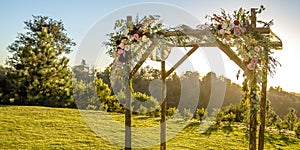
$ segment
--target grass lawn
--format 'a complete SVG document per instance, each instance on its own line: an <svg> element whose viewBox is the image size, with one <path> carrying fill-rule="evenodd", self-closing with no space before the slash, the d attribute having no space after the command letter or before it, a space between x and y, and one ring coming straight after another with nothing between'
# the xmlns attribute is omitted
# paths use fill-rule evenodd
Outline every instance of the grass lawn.
<svg viewBox="0 0 300 150"><path fill-rule="evenodd" d="M124 124L124 115L113 113L108 115L95 111L86 111L89 117L82 118L78 110L74 109L55 108L28 106L0 106L0 149L123 149L123 147L114 144L104 139L107 137L117 141L114 137L124 137L124 128L116 127L106 118L110 118L117 123ZM224 126L217 128L212 126L202 133L199 132L199 122L192 120L182 129L177 129L175 125L181 122L168 122L167 127L168 133L173 133L174 137L167 141L167 149L235 149L239 150L244 149L248 149L248 136L246 128L242 125L235 124L231 126ZM151 132L133 131L133 143L148 143L152 140L153 141L159 142L159 127L159 118L153 118L145 116L133 116L132 126L138 129L149 128L154 127L155 131ZM300 140L296 138L272 133L266 133L265 142L265 149L277 149L300 150ZM159 145L152 146L138 149L159 149Z"/></svg>

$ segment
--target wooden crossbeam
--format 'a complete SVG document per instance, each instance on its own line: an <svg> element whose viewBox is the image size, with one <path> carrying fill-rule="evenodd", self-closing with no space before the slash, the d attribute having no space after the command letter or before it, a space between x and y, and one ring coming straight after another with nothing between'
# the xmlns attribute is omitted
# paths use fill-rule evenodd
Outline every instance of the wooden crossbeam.
<svg viewBox="0 0 300 150"><path fill-rule="evenodd" d="M224 44L219 40L215 41L218 43L219 50L220 49L233 61L242 69L249 78L253 77L253 74L247 67L243 62L235 53L229 46Z"/></svg>
<svg viewBox="0 0 300 150"><path fill-rule="evenodd" d="M200 47L198 45L194 45L192 49L179 60L171 69L167 71L163 77L165 79L167 77L177 68L192 54Z"/></svg>
<svg viewBox="0 0 300 150"><path fill-rule="evenodd" d="M143 64L155 48L157 46L157 42L154 38L152 41L152 43L147 51L143 54L141 59L140 60L134 67L131 71L129 77L129 79L133 79L132 78L138 70Z"/></svg>

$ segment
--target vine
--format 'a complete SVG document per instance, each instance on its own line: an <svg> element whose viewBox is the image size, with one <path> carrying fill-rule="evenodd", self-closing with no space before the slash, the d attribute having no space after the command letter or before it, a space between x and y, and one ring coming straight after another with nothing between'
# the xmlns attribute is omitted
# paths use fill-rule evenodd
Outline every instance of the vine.
<svg viewBox="0 0 300 150"><path fill-rule="evenodd" d="M243 85L244 96L249 98L250 102L253 104L251 108L253 112L257 112L258 108L258 103L260 99L261 93L259 85L263 82L266 82L263 76L268 72L264 71L267 70L272 76L275 72L275 67L281 64L276 59L272 57L272 53L270 50L275 47L272 45L271 36L270 34L262 34L251 27L250 23L251 21L251 16L250 12L242 8L240 8L231 15L222 10L220 15L214 14L206 17L211 20L210 28L216 39L229 46L235 48L236 55L240 58L250 71L254 74L254 78L252 79L245 78ZM257 23L263 24L263 27L268 28L273 24L273 20L267 22L261 21L257 21ZM260 14L266 9L262 5L256 12L256 14ZM238 71L237 78L239 77L240 71ZM263 67L267 66L267 68Z"/></svg>

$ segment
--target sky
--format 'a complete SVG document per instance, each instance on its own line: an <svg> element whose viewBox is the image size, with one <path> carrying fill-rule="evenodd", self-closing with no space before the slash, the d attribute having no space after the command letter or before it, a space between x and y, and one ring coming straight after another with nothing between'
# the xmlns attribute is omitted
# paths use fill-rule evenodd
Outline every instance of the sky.
<svg viewBox="0 0 300 150"><path fill-rule="evenodd" d="M278 59L282 66L276 69L276 73L273 77L269 77L268 86L281 86L284 90L292 92L300 92L300 82L299 78L300 74L299 68L300 62L300 51L298 47L300 40L300 32L299 28L300 20L300 13L299 7L300 1L295 0L291 1L273 0L272 1L264 0L260 1L256 0L234 0L212 0L188 0L184 1L180 0L154 0L150 1L144 0L111 0L107 1L93 0L74 0L70 1L54 0L43 1L37 0L2 0L0 3L0 65L4 65L6 60L10 55L7 50L7 46L15 40L18 33L25 33L23 21L32 19L32 15L41 15L48 16L57 20L62 20L69 36L78 44L72 49L74 50L69 56L71 65L79 64L82 59L86 59L87 63L102 69L108 65L111 60L105 53L105 48L101 43L106 40L105 34L112 32L114 20L125 18L129 15L134 16L138 14L141 18L143 15L156 14L161 16L163 23L172 26L183 24L193 27L206 22L205 16L215 13L219 13L221 8L225 9L229 13L241 7L248 9L262 5L266 6L266 11L256 18L268 21L274 19L274 26L271 27L272 31L280 37L283 43L283 49L280 51L274 51L274 57ZM234 82L241 83L242 79L237 80L235 76L239 68L216 48L203 48L193 54L189 60L175 71L180 72L187 70L198 70L203 77L208 71L218 72L216 74L223 74ZM187 51L180 49L171 53L167 62L168 66L171 66ZM156 64L147 60L147 64Z"/></svg>

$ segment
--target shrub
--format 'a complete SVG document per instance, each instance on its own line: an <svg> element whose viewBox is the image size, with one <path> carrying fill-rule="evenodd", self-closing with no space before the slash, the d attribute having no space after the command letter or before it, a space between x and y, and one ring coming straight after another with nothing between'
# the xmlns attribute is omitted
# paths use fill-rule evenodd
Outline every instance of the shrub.
<svg viewBox="0 0 300 150"><path fill-rule="evenodd" d="M206 118L207 114L207 111L203 108L197 108L196 113L196 119L202 121Z"/></svg>
<svg viewBox="0 0 300 150"><path fill-rule="evenodd" d="M138 92L133 94L135 99L132 103L133 111L134 114L139 114L140 111L144 111L143 113L148 115L155 116L159 115L159 106L158 101L154 98L145 94L141 93ZM154 114L152 113L153 114L150 113L154 111ZM141 110L139 109L142 108Z"/></svg>
<svg viewBox="0 0 300 150"><path fill-rule="evenodd" d="M300 124L299 124L296 129L295 131L297 138L299 138L300 140Z"/></svg>
<svg viewBox="0 0 300 150"><path fill-rule="evenodd" d="M232 112L225 114L223 118L223 121L227 121L230 125L231 124L235 121L236 115Z"/></svg>
<svg viewBox="0 0 300 150"><path fill-rule="evenodd" d="M176 107L172 107L168 109L167 112L167 116L170 117L176 114L177 112L178 114L178 109Z"/></svg>
<svg viewBox="0 0 300 150"><path fill-rule="evenodd" d="M140 106L137 110L137 114L141 115L145 115L147 112L147 108L145 106L141 105Z"/></svg>

